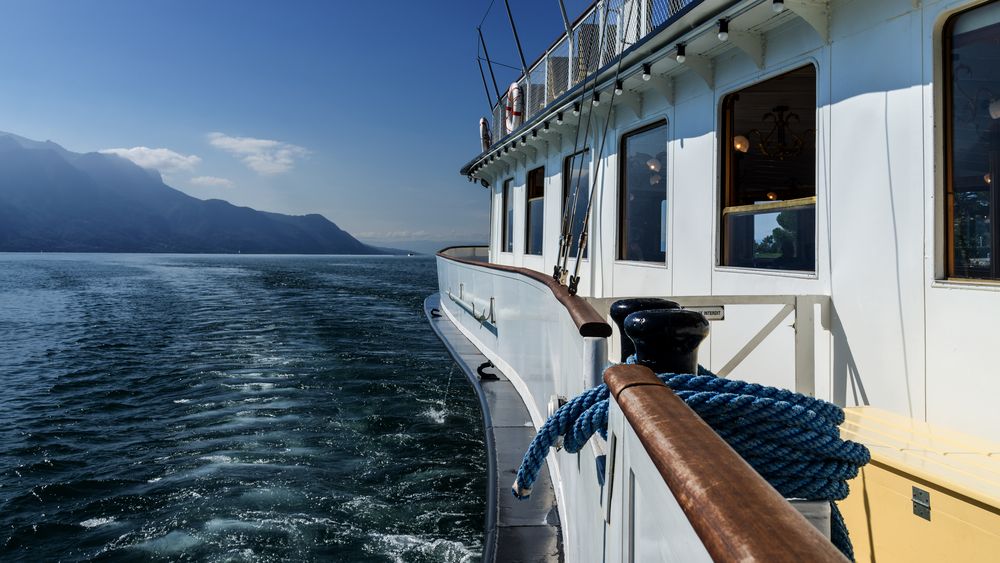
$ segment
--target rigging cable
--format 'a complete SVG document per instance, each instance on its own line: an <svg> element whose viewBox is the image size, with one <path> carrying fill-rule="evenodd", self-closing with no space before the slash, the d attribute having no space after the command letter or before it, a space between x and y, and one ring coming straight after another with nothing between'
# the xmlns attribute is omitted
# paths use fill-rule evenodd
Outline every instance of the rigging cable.
<svg viewBox="0 0 1000 563"><path fill-rule="evenodd" d="M560 284L564 284L566 280L568 256L571 251L572 237L572 226L575 221L583 163L581 157L579 165L579 172L575 176L572 203L564 208L560 234L560 243L559 252L553 274L554 279ZM580 113L584 111L587 86L588 74L581 85L580 100L576 103ZM580 122L583 118L581 113L578 119L574 142L574 147L571 158L579 152L580 132ZM585 148L590 134L591 120L594 112L592 108L588 111L586 128L584 132L583 140ZM589 67L594 39L591 35L587 51L587 66ZM599 39L595 56L599 58L604 43ZM608 5L605 4L604 18L607 18ZM595 10L591 17L596 18L599 13ZM594 74L594 85L597 85L597 75Z"/></svg>
<svg viewBox="0 0 1000 563"><path fill-rule="evenodd" d="M607 134L610 124L614 101L617 91L624 55L627 32L627 26L622 32L621 47L615 72L614 81L615 87L612 91L611 98L597 158L594 175L592 179L587 208L578 242L576 261L573 275L569 278L568 290L571 295L576 295L580 279L579 274L582 255L587 246L590 217L593 203L593 198L600 171ZM631 21L633 3L630 3L625 19L626 23Z"/></svg>

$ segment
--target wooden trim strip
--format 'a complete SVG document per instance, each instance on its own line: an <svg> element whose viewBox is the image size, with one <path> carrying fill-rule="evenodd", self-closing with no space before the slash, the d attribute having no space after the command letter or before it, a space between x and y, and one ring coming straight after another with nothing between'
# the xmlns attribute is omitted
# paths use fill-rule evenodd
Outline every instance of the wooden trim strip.
<svg viewBox="0 0 1000 563"><path fill-rule="evenodd" d="M722 212L723 216L731 214L742 214L768 212L790 209L801 208L805 208L816 205L817 201L816 195L807 197L789 200L768 202L746 205L725 207Z"/></svg>
<svg viewBox="0 0 1000 563"><path fill-rule="evenodd" d="M612 335L612 328L596 311L589 303L579 296L571 295L566 287L556 282L551 276L529 269L486 262L479 262L447 255L448 248L437 253L438 257L458 263L483 268L512 273L527 277L544 284L551 290L555 298L566 308L577 327L581 336L586 337L599 337L606 338Z"/></svg>
<svg viewBox="0 0 1000 563"><path fill-rule="evenodd" d="M648 369L637 365L618 365L605 370L604 379L628 421L714 561L847 561L840 552L732 449L693 411Z"/></svg>

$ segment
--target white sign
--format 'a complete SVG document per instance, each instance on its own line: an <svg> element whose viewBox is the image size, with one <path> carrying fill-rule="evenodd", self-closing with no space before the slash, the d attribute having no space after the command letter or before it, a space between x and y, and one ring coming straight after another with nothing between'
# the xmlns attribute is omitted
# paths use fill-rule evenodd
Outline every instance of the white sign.
<svg viewBox="0 0 1000 563"><path fill-rule="evenodd" d="M718 306L696 307L683 307L683 309L697 312L702 314L708 321L722 321L725 317L725 311L724 306Z"/></svg>

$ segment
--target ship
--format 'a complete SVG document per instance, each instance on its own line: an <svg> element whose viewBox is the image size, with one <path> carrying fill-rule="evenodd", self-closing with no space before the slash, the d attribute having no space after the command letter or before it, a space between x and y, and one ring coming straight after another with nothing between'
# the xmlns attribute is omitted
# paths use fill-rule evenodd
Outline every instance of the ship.
<svg viewBox="0 0 1000 563"><path fill-rule="evenodd" d="M837 503L858 561L995 561L1000 553L1000 257L1000 191L995 183L1000 167L1000 1L974 0L600 0L562 26L549 47L508 86L498 89L488 53L480 57L480 75L492 113L480 120L479 152L459 170L489 201L489 244L442 249L437 255L438 292L425 301L427 317L478 395L483 414L489 471L483 561L652 562L656 561L845 560L831 545L831 505L783 496L646 368L621 362L630 343L612 318L612 305L632 298L663 298L704 317L710 330L697 349L697 363L715 375L788 391L843 407L839 435L865 446L871 458L848 483L849 493ZM548 418L570 400L603 384L610 390L606 438L595 433L577 453L553 447L527 501L510 494L522 457Z"/></svg>

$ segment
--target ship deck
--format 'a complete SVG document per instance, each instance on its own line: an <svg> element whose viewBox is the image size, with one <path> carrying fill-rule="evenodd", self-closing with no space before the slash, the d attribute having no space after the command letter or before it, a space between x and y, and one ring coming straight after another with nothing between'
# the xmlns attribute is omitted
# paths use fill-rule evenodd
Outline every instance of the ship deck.
<svg viewBox="0 0 1000 563"><path fill-rule="evenodd" d="M541 562L562 562L563 558L559 519L553 486L546 467L542 469L529 500L519 501L511 495L510 487L525 451L536 433L527 409L513 385L499 369L491 366L484 369L488 377L480 377L476 369L489 361L440 310L440 296L436 292L424 301L425 313L432 327L465 375L478 398L483 416L488 465L487 503L483 557L484 563Z"/></svg>

